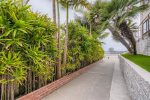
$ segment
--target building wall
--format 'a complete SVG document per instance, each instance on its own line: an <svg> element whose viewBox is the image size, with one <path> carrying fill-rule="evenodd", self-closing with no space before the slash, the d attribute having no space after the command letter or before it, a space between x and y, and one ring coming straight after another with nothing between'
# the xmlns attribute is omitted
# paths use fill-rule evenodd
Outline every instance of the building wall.
<svg viewBox="0 0 150 100"><path fill-rule="evenodd" d="M147 17L150 12L150 8L148 9L142 13L140 15L140 22L142 23L143 20Z"/></svg>
<svg viewBox="0 0 150 100"><path fill-rule="evenodd" d="M149 55L150 57L150 34L149 36L150 32L150 31L146 33L144 33L144 30L143 25L145 21L149 19L149 31L150 29L150 6L149 9L148 9L144 12L140 14L140 23L139 30L139 34L137 42L137 50L138 54L139 54ZM149 4L150 4L150 0L149 0Z"/></svg>
<svg viewBox="0 0 150 100"><path fill-rule="evenodd" d="M140 54L149 55L150 57L150 38L144 38L146 39L141 39L138 41L137 42L137 48L138 54Z"/></svg>

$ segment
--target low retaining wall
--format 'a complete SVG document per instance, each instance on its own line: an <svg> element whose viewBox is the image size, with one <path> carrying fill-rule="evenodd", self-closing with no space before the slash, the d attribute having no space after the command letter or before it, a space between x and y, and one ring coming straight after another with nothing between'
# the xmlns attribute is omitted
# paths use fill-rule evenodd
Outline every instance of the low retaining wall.
<svg viewBox="0 0 150 100"><path fill-rule="evenodd" d="M120 66L122 70L124 77L125 78L128 89L132 98L132 100L150 100L150 73L146 71L139 66L133 63L125 58L121 56L119 56L120 62Z"/></svg>
<svg viewBox="0 0 150 100"><path fill-rule="evenodd" d="M55 81L43 87L28 94L24 96L17 99L18 100L40 100L44 97L55 91L57 89L61 87L70 81L86 71L95 65L95 64L101 62L99 61L97 62L92 64L77 71L69 75L63 77L58 80Z"/></svg>

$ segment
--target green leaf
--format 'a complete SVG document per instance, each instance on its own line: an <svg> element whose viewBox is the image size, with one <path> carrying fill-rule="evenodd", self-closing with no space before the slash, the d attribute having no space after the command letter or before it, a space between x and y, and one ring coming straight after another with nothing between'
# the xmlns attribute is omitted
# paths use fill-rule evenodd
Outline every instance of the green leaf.
<svg viewBox="0 0 150 100"><path fill-rule="evenodd" d="M3 33L5 34L0 35L0 38L2 38L9 35L13 30L12 28L11 30L8 30L10 31Z"/></svg>
<svg viewBox="0 0 150 100"><path fill-rule="evenodd" d="M20 31L24 33L27 33L27 31L22 29L17 29Z"/></svg>
<svg viewBox="0 0 150 100"><path fill-rule="evenodd" d="M14 30L13 35L12 33L14 39L16 36L17 30Z"/></svg>

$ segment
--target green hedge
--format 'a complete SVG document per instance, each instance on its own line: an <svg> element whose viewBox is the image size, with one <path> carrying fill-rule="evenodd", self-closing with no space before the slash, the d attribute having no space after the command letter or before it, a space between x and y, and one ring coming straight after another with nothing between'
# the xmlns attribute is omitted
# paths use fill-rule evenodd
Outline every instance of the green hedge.
<svg viewBox="0 0 150 100"><path fill-rule="evenodd" d="M89 34L85 27L82 26L78 23L73 21L69 23L69 38L68 51L69 49L68 54L68 61L67 59L68 63L67 70L74 70L89 64L94 62L98 60L103 58L104 54L104 52L101 46L101 43L97 40L99 39L94 38L91 36L89 36Z"/></svg>
<svg viewBox="0 0 150 100"><path fill-rule="evenodd" d="M56 69L55 71L57 60L56 61L58 49L57 51L57 41L55 35L57 32L57 28L55 24L45 15L43 15L30 11L30 6L26 5L22 5L21 0L14 0L14 2L11 0L1 0L0 3L0 88L0 96L2 100L8 100L18 96L26 94L43 86L55 80ZM98 60L103 58L104 52L98 39L88 35L88 32L86 28L81 26L78 22L70 22L69 25L69 31L68 52L67 63L66 67L61 67L66 69L67 74L70 73ZM64 45L62 41L61 48L61 54L63 54ZM64 41L63 33L61 40Z"/></svg>

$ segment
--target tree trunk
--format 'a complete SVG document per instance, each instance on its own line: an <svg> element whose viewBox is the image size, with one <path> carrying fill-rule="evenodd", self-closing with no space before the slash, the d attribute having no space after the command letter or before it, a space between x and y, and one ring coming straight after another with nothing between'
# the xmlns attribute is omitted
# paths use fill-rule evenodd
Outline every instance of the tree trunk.
<svg viewBox="0 0 150 100"><path fill-rule="evenodd" d="M64 52L63 65L65 68L67 61L67 57L68 43L68 22L69 18L68 20L69 16L69 10L68 5L67 3L66 12L66 32L65 39Z"/></svg>
<svg viewBox="0 0 150 100"><path fill-rule="evenodd" d="M52 4L53 10L53 19L55 26L56 24L56 0L53 0ZM57 73L57 63L56 61L54 68L55 74L54 81L57 77L56 75ZM55 37L56 41L58 37L57 35L59 34L55 33ZM53 58L56 60L57 61L57 58ZM57 49L57 44L56 47Z"/></svg>
<svg viewBox="0 0 150 100"><path fill-rule="evenodd" d="M137 50L136 45L136 41L134 36L132 32L131 37L131 39L134 51L133 54L136 55L137 55Z"/></svg>
<svg viewBox="0 0 150 100"><path fill-rule="evenodd" d="M33 73L33 84L32 82L33 86L33 90L35 90L36 89L35 82L36 84L35 79L35 73L33 71L32 75Z"/></svg>
<svg viewBox="0 0 150 100"><path fill-rule="evenodd" d="M7 92L6 89L7 91L7 86L8 85L4 84L4 100L7 100L7 94L6 96Z"/></svg>
<svg viewBox="0 0 150 100"><path fill-rule="evenodd" d="M42 80L40 75L38 78L38 88L41 88L42 86Z"/></svg>
<svg viewBox="0 0 150 100"><path fill-rule="evenodd" d="M28 92L28 74L26 77L25 83L24 81L25 85L24 88L25 86L25 94L29 93Z"/></svg>
<svg viewBox="0 0 150 100"><path fill-rule="evenodd" d="M57 39L58 45L57 43L58 53L57 66L57 79L61 78L61 54L60 49L61 51L60 38L60 11L59 4L59 0L57 0L57 16L58 20L57 18L58 24L57 22L58 28L58 35Z"/></svg>
<svg viewBox="0 0 150 100"><path fill-rule="evenodd" d="M7 100L11 100L11 97L10 99L11 95L11 83L10 81L7 85ZM10 80L10 76L8 74L7 80Z"/></svg>
<svg viewBox="0 0 150 100"><path fill-rule="evenodd" d="M53 1L52 5L53 9L53 20L56 26L56 1L54 0Z"/></svg>
<svg viewBox="0 0 150 100"><path fill-rule="evenodd" d="M15 83L11 82L11 100L14 100L14 84Z"/></svg>
<svg viewBox="0 0 150 100"><path fill-rule="evenodd" d="M28 93L32 92L32 68L30 67L28 74L28 84L27 82L28 86Z"/></svg>
<svg viewBox="0 0 150 100"><path fill-rule="evenodd" d="M92 23L90 21L90 34L88 35L92 36Z"/></svg>
<svg viewBox="0 0 150 100"><path fill-rule="evenodd" d="M3 100L4 96L4 84L2 84L1 87L1 99L0 100ZM5 77L2 75L1 79L3 79Z"/></svg>
<svg viewBox="0 0 150 100"><path fill-rule="evenodd" d="M129 46L131 45L127 43L125 39L126 38L123 38L119 32L115 30L112 26L109 26L109 30L111 31L112 35L116 36L114 37L118 37L117 38L127 49L130 53L133 53L133 50L131 46Z"/></svg>
<svg viewBox="0 0 150 100"><path fill-rule="evenodd" d="M121 30L122 35L128 39L132 46L133 50L133 54L136 55L137 54L136 45L136 41L132 31L130 29L126 22L124 20L124 22L120 24L118 28Z"/></svg>

